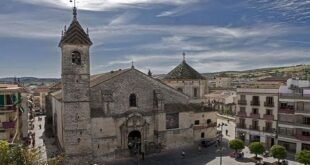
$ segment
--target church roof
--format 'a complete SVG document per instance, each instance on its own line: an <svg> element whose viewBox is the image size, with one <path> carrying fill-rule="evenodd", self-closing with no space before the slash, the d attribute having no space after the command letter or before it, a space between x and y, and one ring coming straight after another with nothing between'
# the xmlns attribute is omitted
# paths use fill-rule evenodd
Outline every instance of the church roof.
<svg viewBox="0 0 310 165"><path fill-rule="evenodd" d="M205 79L204 77L189 65L187 64L185 60L183 60L181 64L180 64L167 74L164 78L165 79L173 79L177 80L190 79Z"/></svg>
<svg viewBox="0 0 310 165"><path fill-rule="evenodd" d="M74 15L74 17L67 31L65 28L65 31L63 35L59 44L59 46L62 46L64 44L73 44L90 45L88 46L92 45L92 41L90 39L88 35L84 30L77 19L76 15ZM74 9L75 11L73 12L76 12L76 9Z"/></svg>
<svg viewBox="0 0 310 165"><path fill-rule="evenodd" d="M93 75L90 78L90 87L96 86L97 85L101 83L111 79L121 74L130 70L131 69L123 69L125 70L120 69L118 69L120 70L112 71L105 73Z"/></svg>

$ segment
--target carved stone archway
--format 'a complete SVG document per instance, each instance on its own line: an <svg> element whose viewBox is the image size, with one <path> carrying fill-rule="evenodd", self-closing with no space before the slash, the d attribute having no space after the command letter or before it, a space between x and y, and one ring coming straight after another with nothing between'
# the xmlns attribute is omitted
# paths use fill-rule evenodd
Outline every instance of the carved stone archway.
<svg viewBox="0 0 310 165"><path fill-rule="evenodd" d="M126 119L122 125L120 126L121 136L121 145L122 149L128 149L128 136L130 132L135 131L139 131L141 134L141 140L142 146L144 146L144 142L147 136L149 125L140 113L133 113L129 115L128 115Z"/></svg>

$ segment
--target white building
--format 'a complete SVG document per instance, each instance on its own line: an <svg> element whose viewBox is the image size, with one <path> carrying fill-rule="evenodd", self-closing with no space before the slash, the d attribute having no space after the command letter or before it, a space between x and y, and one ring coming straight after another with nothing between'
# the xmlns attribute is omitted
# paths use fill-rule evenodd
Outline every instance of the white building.
<svg viewBox="0 0 310 165"><path fill-rule="evenodd" d="M278 132L278 143L286 147L288 151L295 152L306 149L310 150L310 80L300 80L288 79L287 84L280 87L279 92L280 93L279 97Z"/></svg>
<svg viewBox="0 0 310 165"><path fill-rule="evenodd" d="M278 108L278 97L279 83L269 83L257 83L245 86L237 89L237 99L238 99L236 119L237 126L236 127L236 136L241 139L248 143L255 141L258 141L264 143L266 147L270 147L276 143L277 114Z"/></svg>

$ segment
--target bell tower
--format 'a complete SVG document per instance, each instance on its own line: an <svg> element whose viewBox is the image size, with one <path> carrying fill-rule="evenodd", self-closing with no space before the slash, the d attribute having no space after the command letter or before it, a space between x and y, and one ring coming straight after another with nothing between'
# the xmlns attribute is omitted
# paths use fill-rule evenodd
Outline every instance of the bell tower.
<svg viewBox="0 0 310 165"><path fill-rule="evenodd" d="M74 5L73 12L73 19L69 27L64 29L60 43L62 64L61 72L62 72L61 78L62 84L62 99L63 104L62 111L62 117L63 139L58 139L63 142L63 148L67 156L86 156L91 155L92 149L90 115L90 59L89 50L92 43L88 35L88 29L86 33L77 19L77 9Z"/></svg>

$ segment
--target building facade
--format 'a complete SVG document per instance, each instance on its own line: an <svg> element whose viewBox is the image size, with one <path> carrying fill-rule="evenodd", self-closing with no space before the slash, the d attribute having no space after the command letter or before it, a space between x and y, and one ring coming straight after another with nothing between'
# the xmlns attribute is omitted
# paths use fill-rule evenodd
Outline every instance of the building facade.
<svg viewBox="0 0 310 165"><path fill-rule="evenodd" d="M272 83L264 84L263 83L259 84L255 84L247 85L241 88L237 88L237 100L236 129L236 136L247 143L258 141L264 143L267 148L271 147L274 144L276 144L277 115L278 109L278 96L279 84L270 84Z"/></svg>
<svg viewBox="0 0 310 165"><path fill-rule="evenodd" d="M68 164L85 164L95 162L103 162L107 160L136 153L151 153L160 150L180 147L194 144L194 142L203 139L216 137L216 113L211 109L200 104L190 104L191 97L154 78L150 75L145 74L134 68L134 66L128 69L113 71L96 75L90 75L90 56L89 51L92 43L88 35L82 28L77 19L76 7L74 9L74 15L73 20L67 31L65 31L59 44L62 54L62 68L61 89L51 93L51 98L53 122L53 129L56 133L57 141L68 157ZM197 89L197 97L202 94L198 92L202 89Z"/></svg>
<svg viewBox="0 0 310 165"><path fill-rule="evenodd" d="M279 102L278 125L278 143L284 146L288 151L293 152L297 152L303 150L310 150L310 80L303 80L289 79L286 84L280 87L279 92Z"/></svg>
<svg viewBox="0 0 310 165"><path fill-rule="evenodd" d="M24 109L21 108L23 103L22 102L22 95L23 89L17 85L9 84L0 84L0 140L4 140L13 143L19 140L23 137L27 136L28 130L27 116L27 112L23 113ZM23 119L26 117L26 120Z"/></svg>

